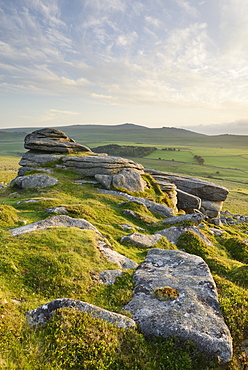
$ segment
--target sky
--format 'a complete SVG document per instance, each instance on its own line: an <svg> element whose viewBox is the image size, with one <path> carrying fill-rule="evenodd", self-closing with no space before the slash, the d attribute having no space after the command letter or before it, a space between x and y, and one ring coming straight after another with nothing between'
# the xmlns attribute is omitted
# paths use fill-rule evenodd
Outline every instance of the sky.
<svg viewBox="0 0 248 370"><path fill-rule="evenodd" d="M223 133L248 134L248 0L39 0L0 0L0 128L21 127L52 127L79 124L101 124L114 125L128 122L149 127L180 127L207 134L219 134Z"/></svg>

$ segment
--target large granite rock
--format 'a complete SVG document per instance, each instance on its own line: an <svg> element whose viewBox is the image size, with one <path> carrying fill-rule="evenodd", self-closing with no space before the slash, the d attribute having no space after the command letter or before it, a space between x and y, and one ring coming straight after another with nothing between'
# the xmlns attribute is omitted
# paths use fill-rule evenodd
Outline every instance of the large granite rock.
<svg viewBox="0 0 248 370"><path fill-rule="evenodd" d="M78 310L80 312L86 312L92 316L92 317L101 319L113 324L118 327L128 329L134 329L136 326L134 320L123 315L115 313L85 302L67 298L59 298L61 299L56 299L37 308L33 310L29 311L25 313L26 319L29 324L33 326L40 324L45 324L47 320L51 318L54 314L56 310L67 307Z"/></svg>
<svg viewBox="0 0 248 370"><path fill-rule="evenodd" d="M121 170L126 169L131 169L139 173L143 173L143 165L136 163L131 160L119 157L107 156L99 155L88 155L83 157L76 157L70 156L64 157L62 160L64 168L70 169L74 171L83 175L92 177L98 174L105 175L111 175L118 174Z"/></svg>
<svg viewBox="0 0 248 370"><path fill-rule="evenodd" d="M166 180L175 184L177 188L187 193L197 196L203 200L216 201L224 201L228 194L228 189L220 185L210 182L196 178L178 175L151 169L145 169L145 172L149 173L157 180Z"/></svg>
<svg viewBox="0 0 248 370"><path fill-rule="evenodd" d="M194 341L197 347L208 355L216 357L223 363L230 361L232 354L232 342L229 330L224 321L220 311L215 283L207 265L200 257L176 250L166 250L153 248L149 251L145 260L138 268L134 275L135 286L133 298L123 309L131 312L134 320L138 325L141 332L148 337L159 336L166 338L175 336L184 340L189 340Z"/></svg>
<svg viewBox="0 0 248 370"><path fill-rule="evenodd" d="M43 188L55 185L58 183L58 180L51 176L43 174L34 174L36 175L23 176L19 176L14 179L10 184L10 186L15 185L21 188L21 189L28 188L35 188L33 187Z"/></svg>
<svg viewBox="0 0 248 370"><path fill-rule="evenodd" d="M76 143L73 139L69 138L66 134L59 130L51 128L46 128L37 130L26 136L24 142L24 148L37 151L59 153L83 152L91 152L91 150L87 147Z"/></svg>

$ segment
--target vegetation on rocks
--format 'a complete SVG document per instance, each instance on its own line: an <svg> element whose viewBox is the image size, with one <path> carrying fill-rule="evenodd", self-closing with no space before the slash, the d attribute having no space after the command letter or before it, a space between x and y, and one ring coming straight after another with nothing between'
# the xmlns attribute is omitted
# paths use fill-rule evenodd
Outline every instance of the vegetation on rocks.
<svg viewBox="0 0 248 370"><path fill-rule="evenodd" d="M0 319L0 369L17 370L107 369L114 370L136 369L155 370L163 369L178 370L220 369L217 363L201 354L192 342L181 342L177 339L146 338L137 330L125 331L99 319L94 319L87 314L67 309L59 310L46 325L35 328L27 326L24 313L56 298L66 297L85 301L115 312L125 314L121 309L132 299L133 283L133 270L128 270L118 277L113 285L100 284L99 271L118 268L116 264L110 262L99 252L96 235L93 231L62 227L36 231L18 236L11 236L8 230L15 227L45 219L51 215L45 209L60 206L65 206L70 217L83 218L90 222L102 233L113 249L138 263L143 262L148 249L119 242L121 238L129 233L120 226L127 223L134 231L151 234L167 226L161 224L162 217L151 212L142 205L127 201L123 198L100 193L94 185L75 183L81 176L71 171L54 169L53 176L59 180L57 185L43 189L36 188L20 190L10 187L0 188ZM216 236L209 231L212 226L205 221L201 230L211 241L213 245L209 247L195 235L189 232L180 236L176 247L163 239L154 247L171 249L176 248L201 256L209 266L218 288L221 309L234 340L234 357L230 363L221 368L232 370L244 370L248 365L248 360L242 347L242 342L248 338L247 245L243 240L247 237L248 224L217 226L225 233L221 236ZM142 195L157 201L162 201L163 193L150 182L149 190ZM131 210L139 214L139 219L125 215L124 210ZM25 202L33 199L37 202Z"/></svg>

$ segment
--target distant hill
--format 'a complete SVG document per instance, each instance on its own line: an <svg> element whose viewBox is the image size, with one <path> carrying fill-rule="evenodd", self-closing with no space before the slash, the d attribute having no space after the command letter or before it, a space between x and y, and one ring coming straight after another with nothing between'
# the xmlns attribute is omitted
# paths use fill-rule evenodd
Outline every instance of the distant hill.
<svg viewBox="0 0 248 370"><path fill-rule="evenodd" d="M180 128L171 127L153 128L127 123L116 125L96 125L92 124L54 127L66 133L70 137L74 139L79 143L89 145L97 146L98 143L105 145L111 143L122 143L128 145L138 144L139 145L155 145L176 146L178 145L197 146L201 145L211 147L244 147L248 148L248 135L215 135L213 136L201 134L195 132ZM26 134L41 128L33 127L27 128L13 128L6 130L0 130L0 139L1 147L0 154L4 155L5 144L9 142L8 155L11 155L11 143L16 144L14 149L15 155L23 148L23 141Z"/></svg>

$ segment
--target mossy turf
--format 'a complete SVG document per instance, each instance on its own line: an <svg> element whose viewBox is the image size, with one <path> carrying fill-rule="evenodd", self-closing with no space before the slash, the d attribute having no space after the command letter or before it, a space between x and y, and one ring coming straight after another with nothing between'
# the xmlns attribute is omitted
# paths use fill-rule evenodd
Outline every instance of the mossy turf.
<svg viewBox="0 0 248 370"><path fill-rule="evenodd" d="M127 224L132 227L132 231L150 234L161 229L161 217L152 213L140 204L128 202L123 198L104 194L91 184L80 185L74 182L82 176L69 171L55 170L53 174L59 181L57 185L44 189L32 189L20 190L9 187L0 190L0 273L0 369L17 370L107 369L188 370L202 370L219 369L219 364L201 354L191 342L181 342L177 339L145 338L138 330L124 331L100 320L94 319L86 314L66 309L58 311L46 325L38 328L28 327L25 320L24 313L56 298L66 297L85 301L115 312L122 313L122 307L131 300L133 288L133 270L124 271L112 286L99 283L99 272L106 269L114 269L118 266L111 263L98 251L96 235L92 231L61 227L36 231L18 236L11 236L9 229L41 220L51 216L45 209L60 206L65 206L70 217L83 218L92 223L103 234L114 249L139 263L145 259L148 248L142 248L120 242L121 237L130 233L122 229L121 224ZM247 283L246 246L242 240L246 237L247 226L243 224L219 227L225 232L222 237L216 237L209 232L209 225L205 224L201 231L212 241L213 246L206 246L195 234L187 233L180 237L178 247L188 252L199 255L209 264L218 288L221 308L234 340L234 357L231 363L221 369L243 370L247 364L247 359L241 349L241 342L248 337L248 302ZM161 201L161 193L150 184L150 191L142 195ZM175 245L168 242L164 237L154 247L169 249L178 249ZM136 218L125 215L125 210L132 210L141 217ZM34 199L38 202L25 202Z"/></svg>

